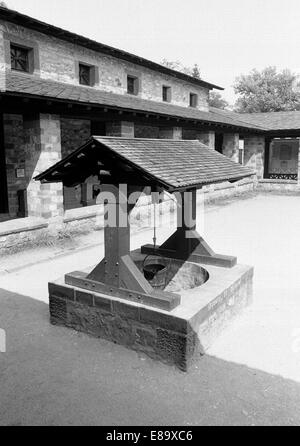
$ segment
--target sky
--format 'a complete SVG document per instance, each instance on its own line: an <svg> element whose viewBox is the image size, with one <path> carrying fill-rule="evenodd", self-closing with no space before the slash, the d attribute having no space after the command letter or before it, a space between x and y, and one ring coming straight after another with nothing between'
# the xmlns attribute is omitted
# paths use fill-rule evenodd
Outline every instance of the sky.
<svg viewBox="0 0 300 446"><path fill-rule="evenodd" d="M261 70L266 66L275 65L281 70L287 68L300 74L300 0L118 0L4 0L9 7L46 22L85 36L114 47L122 49L159 63L165 58L182 62L186 66L199 65L203 80L225 87L224 97L232 104L235 100L233 86L235 78L241 74L247 74L254 68Z"/></svg>

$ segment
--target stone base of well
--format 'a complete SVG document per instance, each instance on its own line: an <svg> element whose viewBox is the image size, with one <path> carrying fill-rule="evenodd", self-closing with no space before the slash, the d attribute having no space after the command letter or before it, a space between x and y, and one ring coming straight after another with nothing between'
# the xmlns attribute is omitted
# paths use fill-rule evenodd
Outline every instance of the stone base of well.
<svg viewBox="0 0 300 446"><path fill-rule="evenodd" d="M95 337L105 339L125 346L136 351L142 352L154 359L160 360L171 365L175 365L183 371L187 371L193 360L203 354L230 321L252 302L253 267L238 265L230 269L204 265L209 275L209 280L200 287L188 290L182 292L181 305L169 312L121 299L67 285L66 286L63 279L49 285L51 323L68 327Z"/></svg>

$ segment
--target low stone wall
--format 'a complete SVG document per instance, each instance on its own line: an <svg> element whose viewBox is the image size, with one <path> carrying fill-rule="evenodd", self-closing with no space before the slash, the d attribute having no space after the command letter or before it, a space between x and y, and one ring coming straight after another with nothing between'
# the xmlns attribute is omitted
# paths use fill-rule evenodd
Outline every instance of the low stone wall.
<svg viewBox="0 0 300 446"><path fill-rule="evenodd" d="M289 180L279 180L266 179L258 181L257 190L261 191L272 192L272 191L283 192L300 192L300 185L297 181Z"/></svg>
<svg viewBox="0 0 300 446"><path fill-rule="evenodd" d="M47 231L53 234L56 232L71 234L76 231L85 232L90 232L94 230L102 230L104 227L104 210L102 205L94 206L70 210L65 213L64 218L58 218L47 221L48 220L39 220L37 228L33 223L36 219L29 218L25 219L13 220L4 223L0 223L0 254L8 253L14 245L24 246L24 250L28 244L36 240L39 245L39 240L47 238ZM198 203L206 203L223 198L225 199L255 190L255 183L253 179L246 179L233 184L225 183L204 187L202 191L198 191ZM153 226L153 206L150 198L146 197L140 200L140 201L131 214L131 225L133 231ZM176 204L174 199L166 197L165 201L158 206L157 224L158 228L169 217L169 224L176 223ZM6 232L2 236L4 228Z"/></svg>
<svg viewBox="0 0 300 446"><path fill-rule="evenodd" d="M26 246L31 240L43 237L47 232L48 227L48 223L42 219L29 218L23 219L13 220L6 222L0 224L0 255L9 253L17 246Z"/></svg>
<svg viewBox="0 0 300 446"><path fill-rule="evenodd" d="M69 286L64 284L64 280L49 284L50 310L51 323L55 325L62 325L98 338L105 339L143 353L150 357L178 367L186 372L193 361L204 354L207 349L233 317L252 302L252 290L253 268L245 266L238 265L231 269L209 266L205 266L209 275L209 280L201 287L183 292L181 303L175 310L168 312L132 302Z"/></svg>
<svg viewBox="0 0 300 446"><path fill-rule="evenodd" d="M206 203L223 198L228 198L255 190L257 182L255 177L251 177L234 183L230 183L228 182L204 187L202 190L205 194L204 198L204 202Z"/></svg>

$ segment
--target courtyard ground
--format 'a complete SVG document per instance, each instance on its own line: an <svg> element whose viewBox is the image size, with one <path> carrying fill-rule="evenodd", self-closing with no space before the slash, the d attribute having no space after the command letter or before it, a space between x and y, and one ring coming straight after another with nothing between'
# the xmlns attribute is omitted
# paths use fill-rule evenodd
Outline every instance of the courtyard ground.
<svg viewBox="0 0 300 446"><path fill-rule="evenodd" d="M199 219L201 233L217 252L238 256L239 262L255 265L254 304L228 327L211 348L207 356L198 361L189 373L185 374L119 346L62 328L49 325L47 283L68 272L95 264L103 256L102 233L97 233L100 242L95 246L42 262L0 276L0 328L5 329L7 337L7 353L0 353L0 424L5 425L199 425L300 425L300 238L298 233L300 225L299 196L257 194L242 200L234 200L222 206L206 206L205 219ZM152 232L143 230L133 236L133 248L151 242ZM163 224L160 234L161 241L172 231L172 225Z"/></svg>

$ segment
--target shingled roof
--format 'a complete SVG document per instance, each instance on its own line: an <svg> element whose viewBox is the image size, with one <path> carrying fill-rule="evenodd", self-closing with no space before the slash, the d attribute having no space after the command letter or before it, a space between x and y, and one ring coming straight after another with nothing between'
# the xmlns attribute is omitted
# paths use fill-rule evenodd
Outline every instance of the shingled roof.
<svg viewBox="0 0 300 446"><path fill-rule="evenodd" d="M269 130L300 130L300 111L284 111L282 112L276 112L254 113L244 113L238 115L240 120L249 123L249 125L260 125L264 127Z"/></svg>
<svg viewBox="0 0 300 446"><path fill-rule="evenodd" d="M238 113L227 110L222 110L211 107L210 112L218 115L222 115L235 121L237 120L241 122L245 125L251 126L255 125L268 131L293 130L300 130L300 111L290 111L272 112L250 113Z"/></svg>
<svg viewBox="0 0 300 446"><path fill-rule="evenodd" d="M233 118L230 115L219 113L215 110L208 112L201 111L195 108L178 106L172 104L142 99L135 96L116 94L100 90L96 88L69 84L46 79L14 71L7 71L6 74L3 92L7 94L21 95L30 97L45 98L56 100L96 105L100 106L117 108L121 110L151 113L171 117L188 119L218 124L224 124L241 128L257 130L263 130L263 128L256 125L252 125L246 124L238 119L238 116Z"/></svg>
<svg viewBox="0 0 300 446"><path fill-rule="evenodd" d="M212 89L224 90L223 88L216 85L175 70L136 55L130 53L101 43L44 22L5 7L0 6L0 19L8 21L28 28L44 34L49 35L82 47L123 60L125 60L131 63L149 68L153 70L201 86L205 88Z"/></svg>
<svg viewBox="0 0 300 446"><path fill-rule="evenodd" d="M134 185L136 180L140 179L144 185L156 184L170 191L193 188L200 188L205 185L227 181L233 182L255 174L252 170L242 166L197 141L152 139L136 139L93 136L87 143L60 162L35 178L43 182L55 182L64 181L75 176L78 182L82 181L84 176L88 177L101 169L107 169L113 178L118 178L119 182L123 181L122 174L126 176L126 183ZM107 177L105 182L109 183Z"/></svg>

